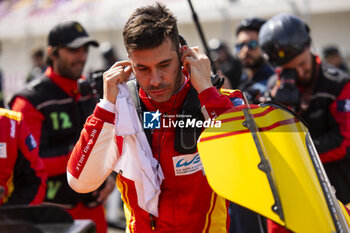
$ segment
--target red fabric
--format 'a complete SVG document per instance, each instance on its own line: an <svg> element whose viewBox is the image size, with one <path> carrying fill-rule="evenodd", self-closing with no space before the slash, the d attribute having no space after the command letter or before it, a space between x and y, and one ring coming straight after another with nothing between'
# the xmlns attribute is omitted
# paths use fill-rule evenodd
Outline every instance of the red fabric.
<svg viewBox="0 0 350 233"><path fill-rule="evenodd" d="M340 133L343 137L343 141L341 145L339 147L329 151L320 154L320 158L323 164L324 163L340 160L346 155L346 151L350 146L350 110L344 111L339 111L338 106L337 108L337 103L341 101L349 101L350 99L350 82L349 82L343 87L342 91L338 97L328 108L338 124L340 129Z"/></svg>
<svg viewBox="0 0 350 233"><path fill-rule="evenodd" d="M42 124L44 117L26 98L22 97L16 97L13 102L12 109L18 111L22 112L24 118L38 143L40 142ZM104 213L102 205L92 209L85 208L80 202L77 207L71 210L73 217L77 216L86 219L91 217L96 220L97 225L102 225L98 227L98 233L106 233L106 222ZM75 80L65 78L57 74L50 67L45 71L45 75L49 77L52 81L71 97L75 97L77 101L81 96L77 89L77 81ZM45 158L41 160L43 161L49 177L67 173L66 172L67 166L67 162L70 152L65 156L60 156L53 158ZM80 214L79 211L83 211ZM84 78L83 76L80 78Z"/></svg>
<svg viewBox="0 0 350 233"><path fill-rule="evenodd" d="M34 137L38 143L41 141L41 134L42 124L44 120L43 114L39 111L25 98L21 96L17 96L13 101L12 110L14 110L23 113L23 118L29 127ZM57 74L53 71L51 67L48 67L45 73L51 80L70 96L75 96L77 100L80 96L77 89L77 81L75 80L65 78ZM70 156L64 155L52 158L42 158L48 173L48 177L62 174L66 172L67 162Z"/></svg>
<svg viewBox="0 0 350 233"><path fill-rule="evenodd" d="M213 192L208 183L203 173L199 171L189 175L179 176L175 176L173 158L182 155L174 149L175 128L171 127L170 128L153 129L151 149L154 157L160 162L165 178L162 183L159 204L159 218L153 217L157 231L166 232L167 230L172 231L175 226L178 232L194 232L202 230L207 220L209 221L207 224L210 226L210 219L214 213L210 202ZM138 207L136 190L133 182L122 176L118 176L119 182L123 184L122 194L127 206L131 207L132 217L129 222L129 227L136 232L151 232L150 221L149 214ZM145 92L141 88L139 95L142 101L145 105L148 111L159 111L175 120L174 117L178 113L191 86L188 80L180 91L171 97L167 102L161 103L154 102L148 98ZM213 87L200 93L199 97L202 106L204 105L208 112L213 117L218 116L233 106L230 100L222 95ZM223 223L229 225L228 214ZM227 212L227 206L222 209L223 212ZM182 192L179 190L187 190ZM187 216L191 216L190 220ZM209 215L209 219L205 218Z"/></svg>
<svg viewBox="0 0 350 233"><path fill-rule="evenodd" d="M1 170L0 175L0 186L4 187L5 189L4 199L0 197L0 205L2 205L5 200L6 203L10 197L11 199L9 204L40 204L44 199L46 192L46 181L47 177L44 165L38 155L38 144L30 139L30 133L27 127L21 119L21 114L4 109L0 109L0 129L1 127L0 141L2 145L1 149L2 153L0 159ZM20 167L15 167L19 153L23 154L24 159L29 163L22 162ZM18 171L14 169L21 169Z"/></svg>
<svg viewBox="0 0 350 233"><path fill-rule="evenodd" d="M346 208L348 207L344 205L345 208L349 216L350 216L350 209L348 208Z"/></svg>
<svg viewBox="0 0 350 233"><path fill-rule="evenodd" d="M23 114L23 118L24 120L30 128L30 130L37 141L40 142L41 134L42 123L44 119L44 117L41 112L36 109L26 98L19 96L14 99L12 107L12 110L20 112ZM77 89L77 81L75 80L65 78L57 74L53 71L50 66L45 72L46 77L47 76L57 85L69 95L73 97L79 98L80 96Z"/></svg>
<svg viewBox="0 0 350 233"><path fill-rule="evenodd" d="M34 137L38 143L40 142L41 134L42 123L44 119L44 117L42 113L35 109L35 108L26 98L19 96L18 97L17 96L13 102L12 109L12 110L23 113L22 114L24 122L25 121Z"/></svg>
<svg viewBox="0 0 350 233"><path fill-rule="evenodd" d="M105 216L105 211L103 206L102 205L98 205L98 206L93 208L89 208L85 207L82 203L78 203L78 205L71 209L67 209L67 212L71 214L74 219L87 219L92 220L95 222L96 228L96 233L106 233L107 231L107 222Z"/></svg>
<svg viewBox="0 0 350 233"><path fill-rule="evenodd" d="M115 114L106 110L102 108L97 105L97 106L94 111L94 116L99 119L100 119L105 122L112 124L114 124L115 116Z"/></svg>
<svg viewBox="0 0 350 233"><path fill-rule="evenodd" d="M72 97L76 96L77 98L80 97L80 93L78 93L78 85L76 80L66 78L57 74L53 71L51 67L48 67L46 71L45 70L45 75L48 77L58 86L65 92L70 96ZM82 76L81 79L85 79L86 78Z"/></svg>
<svg viewBox="0 0 350 233"><path fill-rule="evenodd" d="M267 223L268 233L290 233L293 232L289 230L276 223L269 219L267 219Z"/></svg>
<svg viewBox="0 0 350 233"><path fill-rule="evenodd" d="M84 128L79 139L79 143L76 143L76 145L73 150L72 154L76 153L73 151L79 151L83 152L83 155L79 157L75 156L71 156L69 160L71 161L67 162L65 167L67 167L68 172L72 174L76 179L78 179L88 159L92 149L93 148L100 133L103 125L103 121L96 121L90 116L86 123Z"/></svg>
<svg viewBox="0 0 350 233"><path fill-rule="evenodd" d="M184 155L174 150L175 139L175 127L171 127L152 130L152 140L151 147L154 157L160 162L165 178L161 186L161 194L159 198L159 218L153 217L156 232L192 232L207 231L222 232L212 228L218 227L222 230L228 231L229 221L229 217L227 213L228 202L221 197L215 195L210 187L202 170L197 170L192 173L184 175L176 175L175 171L176 157ZM125 206L129 209L131 216L128 223L130 232L153 232L151 225L151 220L149 214L138 206L137 194L133 181L127 179L119 173L117 181ZM161 118L166 115L172 118L178 113L191 86L190 82L186 82L182 89L165 103L158 103L150 100L144 91L140 90L139 95L146 107L147 111L154 111L158 110L163 114ZM234 106L228 97L222 95L214 88L210 88L199 94L201 103L212 116L218 116ZM76 146L84 148L87 141L82 139L90 132L94 129L100 131L102 126L95 121L112 123L114 119L113 114L106 111L97 106L93 116L88 119L81 136ZM75 158L81 157L81 150L74 150L70 161ZM198 154L196 152L191 159L193 162ZM117 137L117 143L120 150L120 138ZM95 146L101 147L103 144L95 144ZM186 163L191 164L190 158ZM101 140L100 143L106 143Z"/></svg>

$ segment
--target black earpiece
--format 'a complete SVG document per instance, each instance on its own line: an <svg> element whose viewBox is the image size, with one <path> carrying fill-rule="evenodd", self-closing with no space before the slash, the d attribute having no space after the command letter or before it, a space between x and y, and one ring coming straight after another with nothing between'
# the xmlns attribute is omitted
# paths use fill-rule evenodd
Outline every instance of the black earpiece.
<svg viewBox="0 0 350 233"><path fill-rule="evenodd" d="M185 46L186 45L187 47L187 42L182 35L179 35L179 38L180 46Z"/></svg>

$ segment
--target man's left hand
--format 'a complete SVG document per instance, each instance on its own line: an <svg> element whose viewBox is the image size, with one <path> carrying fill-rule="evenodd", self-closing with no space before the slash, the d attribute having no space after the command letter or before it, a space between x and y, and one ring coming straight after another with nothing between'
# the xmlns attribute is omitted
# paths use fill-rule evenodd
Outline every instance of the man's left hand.
<svg viewBox="0 0 350 233"><path fill-rule="evenodd" d="M189 73L189 77L192 84L197 91L199 93L200 93L210 87L212 87L211 79L210 78L211 72L210 61L209 59L201 49L197 47L189 48L186 47L183 51L181 61L183 62L183 66L185 70Z"/></svg>
<svg viewBox="0 0 350 233"><path fill-rule="evenodd" d="M106 179L105 184L102 190L96 191L95 191L97 195L97 191L98 193L97 202L103 204L107 201L108 196L111 194L115 187L115 179L113 175L111 175Z"/></svg>

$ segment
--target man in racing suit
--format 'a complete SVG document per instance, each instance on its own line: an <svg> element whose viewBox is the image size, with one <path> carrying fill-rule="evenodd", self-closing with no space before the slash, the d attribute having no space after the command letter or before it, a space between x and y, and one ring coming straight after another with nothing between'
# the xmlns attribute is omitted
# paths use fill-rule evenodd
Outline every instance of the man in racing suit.
<svg viewBox="0 0 350 233"><path fill-rule="evenodd" d="M199 48L191 48L184 45L179 47L179 37L174 16L162 5L158 3L156 5L143 7L136 10L127 22L123 32L125 45L129 55L130 60L117 62L104 74L104 98L96 107L93 115L88 118L78 142L68 163L68 178L70 186L78 191L85 192L98 186L101 180L113 170L124 149L123 138L114 134L114 119L119 119L124 112L115 106L118 94L121 90L121 86L133 72L140 87L137 92L143 111L159 112L163 116L167 115L172 122L177 121L173 117L180 113L185 113L193 110L192 114L199 114L197 119L212 119L234 106L230 99L222 95L212 86L210 78L210 63L207 57ZM229 225L229 217L227 213L228 202L213 191L208 184L196 147L197 136L194 141L193 147L186 147L178 141L183 135L177 131L173 124L167 125L161 124L159 128L145 130L149 138L152 157L163 171L164 179L160 186L159 201L156 205L158 216L152 214L139 206L140 197L135 186L135 182L125 177L125 170L119 171L117 179L117 185L123 198L127 224L127 232L219 232L227 232ZM230 94L233 99L240 96L240 92L234 92ZM194 137L194 133L189 131L190 139ZM124 154L127 156L133 159L132 154ZM190 140L185 140L186 145ZM138 163L136 159L132 163Z"/></svg>
<svg viewBox="0 0 350 233"><path fill-rule="evenodd" d="M28 204L32 205L41 203L45 196L47 175L43 164L38 154L38 146L34 138L25 124L22 119L21 113L16 112L0 108L0 126L1 130L0 139L0 163L1 167L0 176L0 205L11 205Z"/></svg>
<svg viewBox="0 0 350 233"><path fill-rule="evenodd" d="M310 48L311 39L309 35L309 27L297 17L289 14L279 14L270 19L261 29L259 35L259 39L262 50L266 53L269 58L269 62L278 67L281 71L278 78L270 92L273 100L291 106L306 122L312 138L331 184L335 187L337 198L343 203L349 207L350 199L350 126L349 122L350 116L350 76L337 68L327 63L321 61L319 57L311 53Z"/></svg>
<svg viewBox="0 0 350 233"><path fill-rule="evenodd" d="M24 119L32 131L35 139L39 142L39 154L43 161L48 172L47 193L44 202L58 205L64 208L76 219L91 219L95 222L98 233L103 233L107 231L107 224L102 203L113 189L115 184L111 177L97 192L86 194L80 194L71 189L67 183L66 174L67 162L74 146L79 137L79 133L87 117L92 113L97 101L95 97L90 95L82 96L78 89L78 80L83 78L82 73L87 57L89 45L98 46L97 42L89 36L85 30L78 22L68 21L57 25L51 29L48 39L47 53L49 57L49 66L42 78L29 83L25 88L14 96L10 103L13 110L22 112Z"/></svg>

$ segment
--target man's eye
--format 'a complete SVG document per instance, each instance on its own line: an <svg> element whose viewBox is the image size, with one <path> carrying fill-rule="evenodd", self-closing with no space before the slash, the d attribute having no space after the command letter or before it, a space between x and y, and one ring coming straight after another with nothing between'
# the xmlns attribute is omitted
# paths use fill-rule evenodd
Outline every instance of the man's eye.
<svg viewBox="0 0 350 233"><path fill-rule="evenodd" d="M170 66L169 65L169 63L164 63L166 64L161 64L160 67L163 68Z"/></svg>
<svg viewBox="0 0 350 233"><path fill-rule="evenodd" d="M146 71L148 69L146 68L138 68L139 71Z"/></svg>

